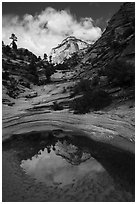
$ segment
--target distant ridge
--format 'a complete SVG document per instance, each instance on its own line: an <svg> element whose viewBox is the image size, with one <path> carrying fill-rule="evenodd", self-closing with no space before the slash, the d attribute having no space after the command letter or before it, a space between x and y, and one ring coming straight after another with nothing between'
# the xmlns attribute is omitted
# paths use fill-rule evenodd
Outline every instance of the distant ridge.
<svg viewBox="0 0 137 204"><path fill-rule="evenodd" d="M73 53L78 52L81 50L85 49L85 48L89 47L90 44L87 43L80 39L77 39L77 38L73 36L68 36L70 37L65 38L57 47L53 48L50 54L52 61L52 62L56 64L61 63L63 62L65 58L70 58Z"/></svg>

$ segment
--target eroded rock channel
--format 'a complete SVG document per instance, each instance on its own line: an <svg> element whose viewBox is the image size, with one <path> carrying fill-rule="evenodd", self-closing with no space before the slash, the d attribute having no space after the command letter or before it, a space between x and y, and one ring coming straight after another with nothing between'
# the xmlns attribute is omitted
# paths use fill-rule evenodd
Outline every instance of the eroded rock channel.
<svg viewBox="0 0 137 204"><path fill-rule="evenodd" d="M134 155L120 150L102 143L96 142L84 137L68 135L63 135L63 131L59 134L56 135L54 131L48 131L44 132L33 132L25 134L13 135L8 139L3 142L3 201L60 201L92 201L134 201L134 159Z"/></svg>

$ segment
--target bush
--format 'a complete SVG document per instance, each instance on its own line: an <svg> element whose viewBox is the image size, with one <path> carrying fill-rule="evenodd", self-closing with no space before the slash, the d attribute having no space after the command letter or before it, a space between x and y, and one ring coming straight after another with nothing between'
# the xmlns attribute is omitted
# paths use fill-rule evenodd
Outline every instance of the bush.
<svg viewBox="0 0 137 204"><path fill-rule="evenodd" d="M82 80L73 88L73 92L72 95L74 96L78 94L81 94L81 96L77 98L76 98L71 102L70 106L74 111L74 113L81 113L83 114L88 112L92 109L93 110L99 110L109 105L112 101L112 100L108 93L101 89L96 87L95 89L94 85L92 88L92 84L90 80Z"/></svg>
<svg viewBox="0 0 137 204"><path fill-rule="evenodd" d="M87 79L81 79L73 88L73 93L72 91L71 97L72 97L80 93L88 92L91 88L91 81Z"/></svg>
<svg viewBox="0 0 137 204"><path fill-rule="evenodd" d="M135 85L135 67L132 65L124 61L116 61L114 62L107 67L106 68L104 71L105 75L107 75L109 83L110 81L114 86L127 87L127 86L130 87Z"/></svg>
<svg viewBox="0 0 137 204"><path fill-rule="evenodd" d="M68 90L64 87L63 86L62 94L66 93L67 91Z"/></svg>
<svg viewBox="0 0 137 204"><path fill-rule="evenodd" d="M7 91L8 89L7 93L10 97L15 98L19 95L19 93L18 82L12 77L10 77L10 82L11 83L7 84Z"/></svg>
<svg viewBox="0 0 137 204"><path fill-rule="evenodd" d="M6 45L8 46L4 46L2 49L3 53L7 55L10 55L8 54L12 51L11 50L10 46Z"/></svg>
<svg viewBox="0 0 137 204"><path fill-rule="evenodd" d="M89 112L90 109L89 104L85 97L83 96L75 99L74 99L72 103L70 104L70 108L72 108L73 109L75 114L83 114Z"/></svg>
<svg viewBox="0 0 137 204"><path fill-rule="evenodd" d="M63 110L63 106L59 104L55 101L56 102L53 102L52 110L53 109L55 111L59 110Z"/></svg>

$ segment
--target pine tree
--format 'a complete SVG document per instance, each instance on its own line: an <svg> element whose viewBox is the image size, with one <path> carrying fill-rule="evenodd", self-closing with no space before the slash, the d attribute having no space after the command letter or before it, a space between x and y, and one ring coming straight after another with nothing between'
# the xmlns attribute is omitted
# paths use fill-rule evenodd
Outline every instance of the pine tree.
<svg viewBox="0 0 137 204"><path fill-rule="evenodd" d="M13 33L12 33L10 38L8 39L12 39L12 41L10 45L12 45L12 48L15 50L17 50L17 46L15 42L16 40L17 42L17 38L15 34Z"/></svg>

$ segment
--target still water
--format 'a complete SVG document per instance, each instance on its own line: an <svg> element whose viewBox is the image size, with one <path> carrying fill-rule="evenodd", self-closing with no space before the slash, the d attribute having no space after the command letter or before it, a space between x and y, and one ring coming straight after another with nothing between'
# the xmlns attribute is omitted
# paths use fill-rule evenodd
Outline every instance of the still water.
<svg viewBox="0 0 137 204"><path fill-rule="evenodd" d="M63 137L63 131L60 139L59 137L55 137L52 132L43 132L39 133L33 132L33 133L18 135L14 135L3 143L2 156L2 198L3 202L59 202L86 202L84 201L93 202L123 202L134 201L135 181L135 161L134 156L127 153L98 142L93 141L81 136L68 135Z"/></svg>
<svg viewBox="0 0 137 204"><path fill-rule="evenodd" d="M84 152L84 150L80 149L74 145L70 144L68 144L66 140L62 141L63 142L57 141L57 142L53 148L52 146L49 152L48 148L46 148L44 150L40 150L37 155L34 155L31 159L23 160L22 159L21 166L27 174L35 178L38 183L40 181L47 184L48 185L60 185L62 186L76 182L78 179L84 177L86 173L87 174L89 173L93 175L93 178L97 171L98 172L105 171L105 170L101 164L91 156L89 152Z"/></svg>

